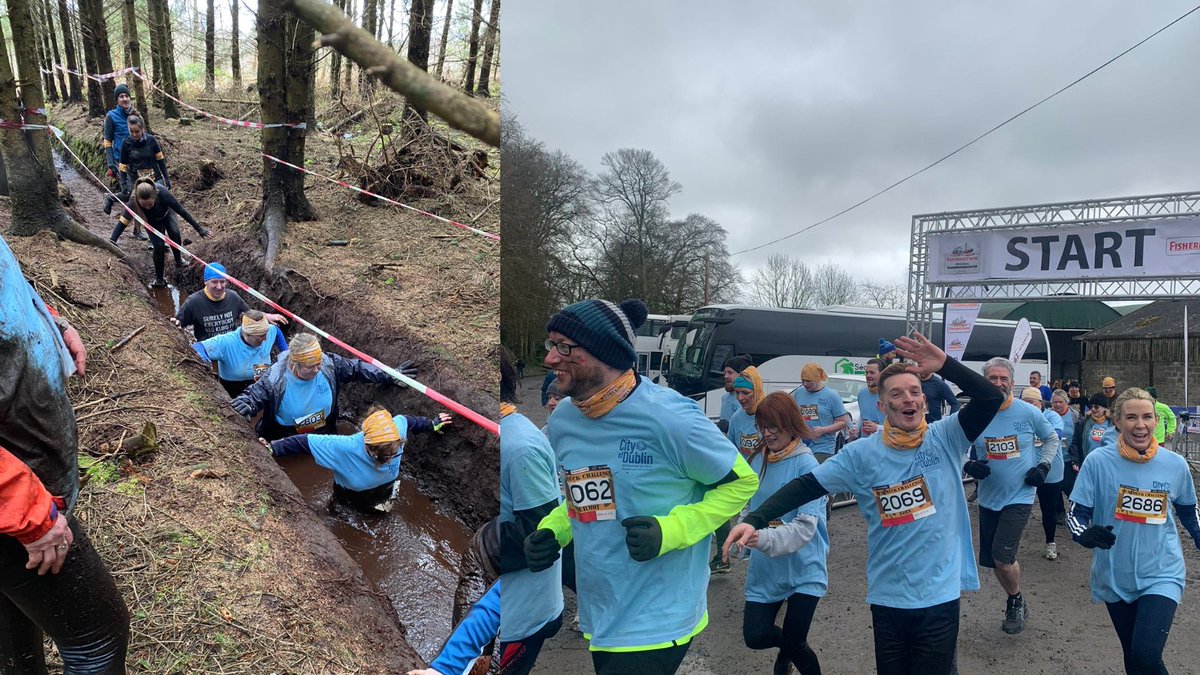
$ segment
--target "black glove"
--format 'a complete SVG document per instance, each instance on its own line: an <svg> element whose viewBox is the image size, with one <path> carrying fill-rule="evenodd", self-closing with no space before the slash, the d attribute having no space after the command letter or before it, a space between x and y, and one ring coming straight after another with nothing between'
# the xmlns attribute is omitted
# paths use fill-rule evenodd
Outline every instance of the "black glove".
<svg viewBox="0 0 1200 675"><path fill-rule="evenodd" d="M1044 484L1048 472L1050 468L1050 464L1046 463L1040 463L1028 471L1025 476L1024 481L1026 485L1035 486L1040 486Z"/></svg>
<svg viewBox="0 0 1200 675"><path fill-rule="evenodd" d="M244 416L248 417L252 416L255 412L251 403L248 398L239 396L231 400L230 403L231 407L238 413Z"/></svg>
<svg viewBox="0 0 1200 675"><path fill-rule="evenodd" d="M724 434L728 433L729 422L727 420L721 419L716 422L717 428Z"/></svg>
<svg viewBox="0 0 1200 675"><path fill-rule="evenodd" d="M1110 549L1116 540L1116 536L1112 532L1112 526L1105 526L1103 527L1093 524L1086 529L1082 534L1077 537L1078 543L1087 548L1091 548Z"/></svg>
<svg viewBox="0 0 1200 675"><path fill-rule="evenodd" d="M524 553L529 570L536 573L549 569L560 556L560 547L552 530L543 527L530 534L524 541Z"/></svg>
<svg viewBox="0 0 1200 675"><path fill-rule="evenodd" d="M989 460L968 460L964 465L963 470L970 476L978 480L986 479L991 474L991 469L987 462Z"/></svg>
<svg viewBox="0 0 1200 675"><path fill-rule="evenodd" d="M418 373L418 369L412 360L408 360L396 366L395 369L403 375L407 377L415 377Z"/></svg>
<svg viewBox="0 0 1200 675"><path fill-rule="evenodd" d="M209 237L211 233L210 229L203 226L199 228L198 232L201 238L205 238Z"/></svg>
<svg viewBox="0 0 1200 675"><path fill-rule="evenodd" d="M651 516L635 516L622 520L621 525L626 528L626 542L631 558L636 561L641 562L652 560L658 556L662 545L662 534L661 527L657 519Z"/></svg>

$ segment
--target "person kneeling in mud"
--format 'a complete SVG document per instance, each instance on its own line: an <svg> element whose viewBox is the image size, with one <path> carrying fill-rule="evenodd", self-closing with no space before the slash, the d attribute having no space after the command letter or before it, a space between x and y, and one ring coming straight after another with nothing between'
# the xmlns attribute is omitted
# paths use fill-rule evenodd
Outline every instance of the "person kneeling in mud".
<svg viewBox="0 0 1200 675"><path fill-rule="evenodd" d="M374 366L356 359L323 353L316 335L302 333L291 339L288 351L280 354L269 371L229 403L235 411L249 419L261 411L263 415L256 426L256 433L270 441L297 434L312 433L335 434L338 415L338 392L342 384L354 381L381 384L392 382L392 377ZM395 368L406 376L416 375L416 369L409 360Z"/></svg>
<svg viewBox="0 0 1200 675"><path fill-rule="evenodd" d="M381 406L373 406L362 423L360 433L348 436L317 434L302 434L271 442L259 439L276 457L297 454L311 454L318 465L334 472L333 494L334 502L342 502L366 514L386 513L391 510L398 486L401 457L408 436L413 433L432 432L441 433L444 427L452 423L451 416L441 412L433 419L418 416L392 415Z"/></svg>
<svg viewBox="0 0 1200 675"><path fill-rule="evenodd" d="M134 213L153 228L169 238L177 245L181 246L183 242L175 216L177 214L184 218L202 238L210 237L210 230L202 226L179 202L167 188L154 182L152 178L139 178L133 188L133 199L129 205ZM166 244L161 237L151 235L152 253L155 275L152 287L166 287L164 276ZM110 242L115 245L124 230L135 218L128 212L122 212L110 237ZM172 247L176 271L182 270L184 264L178 247Z"/></svg>

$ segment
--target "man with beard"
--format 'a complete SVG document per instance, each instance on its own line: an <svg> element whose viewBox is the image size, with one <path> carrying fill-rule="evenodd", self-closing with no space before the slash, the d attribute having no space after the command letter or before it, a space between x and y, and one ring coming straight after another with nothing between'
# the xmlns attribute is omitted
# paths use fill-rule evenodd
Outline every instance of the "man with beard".
<svg viewBox="0 0 1200 675"><path fill-rule="evenodd" d="M721 401L720 420L727 423L740 408L733 390L733 382L743 370L753 365L753 361L750 355L741 355L728 358L723 365L724 391Z"/></svg>

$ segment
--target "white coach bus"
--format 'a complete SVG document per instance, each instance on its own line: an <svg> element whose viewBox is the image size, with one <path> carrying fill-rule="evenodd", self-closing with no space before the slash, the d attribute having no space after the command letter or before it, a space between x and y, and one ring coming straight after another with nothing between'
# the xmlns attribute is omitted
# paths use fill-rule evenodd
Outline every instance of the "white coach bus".
<svg viewBox="0 0 1200 675"><path fill-rule="evenodd" d="M818 362L829 374L863 374L867 360L877 355L880 338L892 340L905 332L905 317L903 311L840 307L812 310L779 309L737 305L709 305L696 310L670 361L669 387L699 401L710 418L718 415L723 387L723 361L736 354L750 354L761 375L767 391L788 391L800 385L800 372L805 363ZM978 371L986 360L996 356L1008 357L1017 322L978 319L963 358L964 364ZM1015 385L1026 385L1031 371L1050 372L1050 345L1042 324L1031 323L1033 338L1017 368ZM941 315L936 313L932 341L943 345Z"/></svg>

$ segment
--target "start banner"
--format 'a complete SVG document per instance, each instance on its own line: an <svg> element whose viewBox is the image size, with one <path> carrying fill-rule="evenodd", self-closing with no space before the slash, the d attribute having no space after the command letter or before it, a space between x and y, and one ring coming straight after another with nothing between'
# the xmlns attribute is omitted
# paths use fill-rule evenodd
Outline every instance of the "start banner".
<svg viewBox="0 0 1200 675"><path fill-rule="evenodd" d="M999 280L1062 281L1072 279L1111 279L1153 276L1177 276L1200 277L1200 217L1191 217L1058 227L1031 226L1027 228L943 232L929 235L928 281L936 283Z"/></svg>

